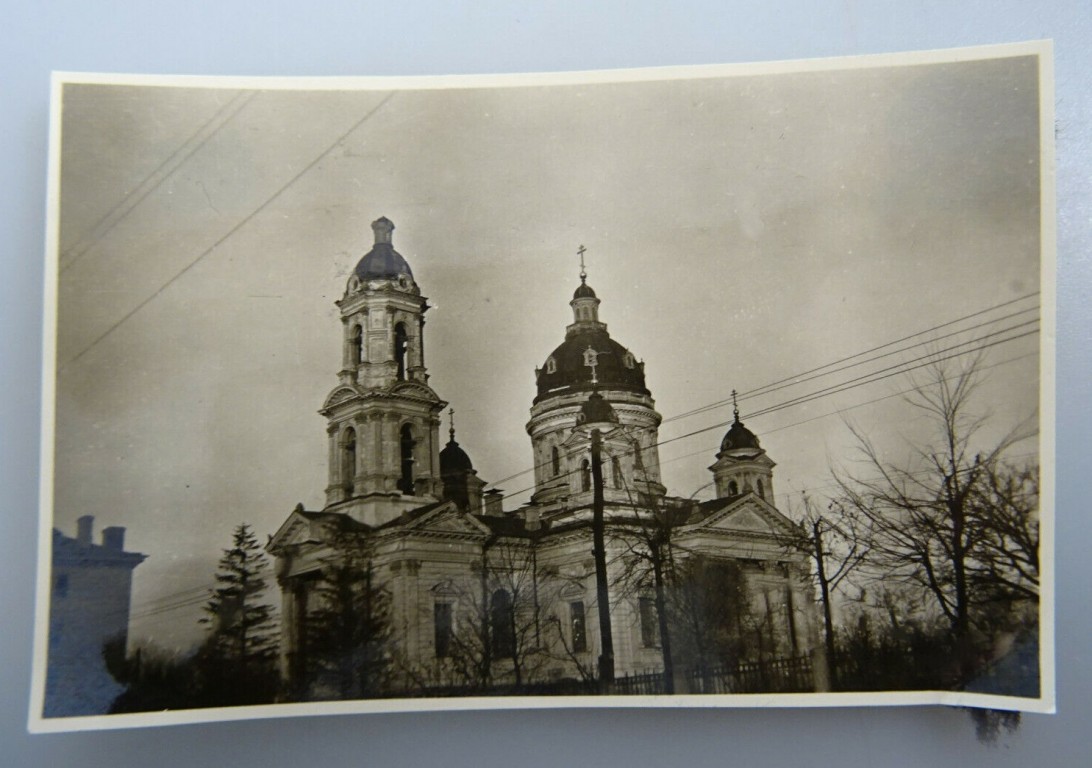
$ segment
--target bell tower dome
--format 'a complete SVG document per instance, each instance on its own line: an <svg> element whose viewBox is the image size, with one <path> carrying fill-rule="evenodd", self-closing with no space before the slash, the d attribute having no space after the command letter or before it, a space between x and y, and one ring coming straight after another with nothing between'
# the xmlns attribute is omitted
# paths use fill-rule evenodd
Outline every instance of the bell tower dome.
<svg viewBox="0 0 1092 768"><path fill-rule="evenodd" d="M419 288L408 263L393 247L394 224L383 216L371 224L375 242L350 273L343 296L338 302L343 332L342 359L337 384L319 412L326 417L329 440L329 483L326 490L327 509L346 513L368 524L380 524L409 508L437 500L442 494L439 452L440 413L446 404L428 385L424 343L425 314L429 307Z"/></svg>

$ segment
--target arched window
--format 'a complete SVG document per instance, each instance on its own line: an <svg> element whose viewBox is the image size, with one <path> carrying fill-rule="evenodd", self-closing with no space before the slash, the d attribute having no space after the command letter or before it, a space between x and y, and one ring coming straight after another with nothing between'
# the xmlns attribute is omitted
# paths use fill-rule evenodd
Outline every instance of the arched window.
<svg viewBox="0 0 1092 768"><path fill-rule="evenodd" d="M341 480L344 487L351 493L353 487L357 464L357 450L355 428L349 427L343 432L342 443L343 451Z"/></svg>
<svg viewBox="0 0 1092 768"><path fill-rule="evenodd" d="M739 494L738 485L735 480L731 480L728 485L729 495L731 496L735 496Z"/></svg>
<svg viewBox="0 0 1092 768"><path fill-rule="evenodd" d="M512 657L515 652L514 615L511 597L507 591L503 589L493 592L490 613L490 626L493 654L497 657Z"/></svg>
<svg viewBox="0 0 1092 768"><path fill-rule="evenodd" d="M552 356L547 359L546 364L546 371L548 374L552 374L556 372L557 368L557 364L555 359Z"/></svg>
<svg viewBox="0 0 1092 768"><path fill-rule="evenodd" d="M613 486L616 489L623 489L623 481L621 465L619 459L616 457L611 457L611 467Z"/></svg>
<svg viewBox="0 0 1092 768"><path fill-rule="evenodd" d="M580 475L581 489L583 491L591 490L592 479L591 474L591 465L589 459L584 459L581 463L581 471Z"/></svg>
<svg viewBox="0 0 1092 768"><path fill-rule="evenodd" d="M440 658L446 658L451 656L451 648L454 636L453 603L444 601L434 603L434 639L435 657Z"/></svg>
<svg viewBox="0 0 1092 768"><path fill-rule="evenodd" d="M560 454L558 446L553 446L551 450L551 462L552 476L557 477L560 473Z"/></svg>
<svg viewBox="0 0 1092 768"><path fill-rule="evenodd" d="M625 367L629 369L633 369L636 364L636 360L631 352L627 351L623 357L623 363Z"/></svg>
<svg viewBox="0 0 1092 768"><path fill-rule="evenodd" d="M644 468L641 446L638 440L633 440L633 452L635 467L639 470L643 470Z"/></svg>
<svg viewBox="0 0 1092 768"><path fill-rule="evenodd" d="M757 492L760 498L765 498L764 491L763 481L759 478L756 482L756 486Z"/></svg>
<svg viewBox="0 0 1092 768"><path fill-rule="evenodd" d="M414 495L414 449L415 443L412 426L407 423L402 426L400 437L401 475L398 487L401 492L408 495Z"/></svg>
<svg viewBox="0 0 1092 768"><path fill-rule="evenodd" d="M400 322L395 325L394 356L397 366L397 380L405 380L406 376L406 355L408 347L408 335L404 324Z"/></svg>
<svg viewBox="0 0 1092 768"><path fill-rule="evenodd" d="M354 367L363 362L364 358L363 347L363 329L361 325L357 324L354 329L352 337L352 358L351 362Z"/></svg>

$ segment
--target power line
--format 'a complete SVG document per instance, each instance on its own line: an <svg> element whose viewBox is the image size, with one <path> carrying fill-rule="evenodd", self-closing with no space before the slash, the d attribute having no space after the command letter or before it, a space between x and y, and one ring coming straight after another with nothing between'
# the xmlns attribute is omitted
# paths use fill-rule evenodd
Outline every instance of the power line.
<svg viewBox="0 0 1092 768"><path fill-rule="evenodd" d="M77 361L111 334L120 326L161 295L167 288L220 246L277 199L297 181L312 169L377 112L395 95L393 91L387 95L372 109L340 136L335 141L253 211L241 220L226 233L171 278L157 290L111 326L80 352L63 364L60 370Z"/></svg>
<svg viewBox="0 0 1092 768"><path fill-rule="evenodd" d="M936 350L920 357L878 370L805 395L798 396L771 407L747 414L748 418L764 415L795 404L802 404L829 394L833 394L888 378L893 375L910 371L923 366L922 365L906 368L910 364L924 360L929 361L923 364L927 365L933 362L940 362L951 358L931 359L945 352L948 352L963 346L980 342L997 335L1004 334L1020 328L1035 324L1037 319L1003 329L940 350ZM724 421L702 429L682 435L678 437L660 441L649 447L657 447L684 438L729 425L732 421ZM503 478L487 485L495 487L502 483L533 471L542 467L548 466L551 462L543 462ZM895 371L883 376L878 375L889 371ZM994 345L990 344L980 349L984 349ZM1024 335L1029 335L1038 331L1033 331ZM878 377L866 381L871 377ZM979 350L966 350L970 352ZM525 491L518 491L517 494ZM1005 341L1016 339L1006 339Z"/></svg>
<svg viewBox="0 0 1092 768"><path fill-rule="evenodd" d="M969 314L880 345L801 373L793 375L745 392L744 396L753 397L773 391L775 387L781 389L779 385L792 386L784 382L801 383L805 380L800 378L876 351L887 348L905 341L1003 308L1038 295L1038 290L1011 300L988 307ZM663 419L660 424L667 423L716 408L731 402L730 398L705 405L690 411ZM942 338L972 330L1032 311L1038 307L1020 311L949 334ZM500 484L550 464L548 461L525 469L489 484L495 487ZM931 339L926 342L915 344L898 351L907 351L923 344L938 341ZM859 364L853 364L822 375L827 375L854 367ZM894 353L889 353L872 359L873 361ZM929 353L936 354L948 350L941 350ZM738 400L743 398L737 394Z"/></svg>
<svg viewBox="0 0 1092 768"><path fill-rule="evenodd" d="M244 92L237 94L222 107L180 146L158 165L139 185L126 195L99 220L89 232L61 255L68 260L59 270L64 273L87 253L134 209L187 161L202 148L224 127L256 96L258 92Z"/></svg>
<svg viewBox="0 0 1092 768"><path fill-rule="evenodd" d="M776 386L772 384L741 394L737 394L736 400L741 401L767 394L841 372L920 347L931 344L1007 320L1038 311L1040 306L1037 306L1015 312L965 328L954 331L871 357L827 371L807 376L801 374L790 381L783 380ZM734 401L730 398L706 405L666 419L661 423L666 423L726 406Z"/></svg>
<svg viewBox="0 0 1092 768"><path fill-rule="evenodd" d="M795 404L798 399L806 398L805 402L815 399L814 395L830 390L843 391L845 385L860 381L890 371L901 373L904 366L924 360L929 362L940 362L949 358L932 359L937 355L986 340L996 336L1012 332L1038 323L1038 319L1022 323L969 340L951 346L910 360L856 377L840 384L830 386L809 395L797 397L778 405L750 413L750 417L759 416ZM1015 337L1011 340L1038 333L1037 329ZM881 380L889 376L882 376L873 380ZM907 370L913 370L920 366L915 366Z"/></svg>
<svg viewBox="0 0 1092 768"><path fill-rule="evenodd" d="M886 395L861 402L839 409L771 429L763 430L764 435L772 434L807 423L843 413L913 392L915 388L909 388ZM1037 356L1037 351L1004 360L983 367L979 370L985 370ZM708 447L704 449L669 458L660 462L661 466L694 456L708 453ZM948 381L951 377L943 377L940 381Z"/></svg>
<svg viewBox="0 0 1092 768"><path fill-rule="evenodd" d="M987 344L943 357L928 359L913 366L896 370L862 381L862 376L843 384L825 388L809 395L802 396L747 414L748 419L755 418L812 401L904 374L920 368L982 351L991 347L1037 334L1037 329L1012 337L993 341ZM710 426L658 442L657 447L712 430L730 425L733 421L724 421Z"/></svg>
<svg viewBox="0 0 1092 768"><path fill-rule="evenodd" d="M1008 301L1000 303L956 319L919 332L838 360L824 366L807 371L800 375L807 375L824 368L839 364L855 358L911 339L926 333L944 328L952 325L1039 295L1041 291L1034 291ZM788 377L772 384L742 393L749 396L761 390L781 383L795 377Z"/></svg>
<svg viewBox="0 0 1092 768"><path fill-rule="evenodd" d="M1039 330L1031 330L1018 335L993 341L942 357L936 357L934 353L909 361L904 366L914 361L918 364L907 367L897 366L895 371L889 368L830 387L777 404L745 415L748 419L757 417L871 384L927 366L986 350L995 346L1037 334ZM659 441L648 448L656 448L730 425L733 421L729 420L710 425L678 436ZM493 486L532 471L540 465L535 466L488 485ZM1010 328L981 337L974 341L980 341L1016 329ZM534 485L509 494L509 496L516 496L535 489ZM950 351L971 342L965 342L941 351ZM565 474L574 475L575 469ZM634 453L630 450L625 455Z"/></svg>

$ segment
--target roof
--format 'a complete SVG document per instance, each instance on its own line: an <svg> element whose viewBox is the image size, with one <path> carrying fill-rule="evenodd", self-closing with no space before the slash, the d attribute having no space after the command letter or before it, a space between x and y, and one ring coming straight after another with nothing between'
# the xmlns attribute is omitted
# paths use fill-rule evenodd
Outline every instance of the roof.
<svg viewBox="0 0 1092 768"><path fill-rule="evenodd" d="M439 454L441 477L456 476L464 474L473 469L472 461L468 455L452 437Z"/></svg>
<svg viewBox="0 0 1092 768"><path fill-rule="evenodd" d="M760 445L757 436L743 425L739 420L737 412L735 420L722 440L721 447L721 451L733 449L760 449Z"/></svg>
<svg viewBox="0 0 1092 768"><path fill-rule="evenodd" d="M391 243L377 243L357 264L354 271L357 277L363 281L374 279L386 279L395 278L401 275L406 275L412 279L412 272L406 260L396 251Z"/></svg>
<svg viewBox="0 0 1092 768"><path fill-rule="evenodd" d="M377 530L396 528L404 525L426 515L439 507L452 503L448 500L441 500L403 512L397 517L378 526Z"/></svg>
<svg viewBox="0 0 1092 768"><path fill-rule="evenodd" d="M523 518L518 515L507 514L502 516L494 515L473 515L476 520L487 527L496 536L507 538L534 538L546 531L547 527L544 523L537 529L528 529Z"/></svg>
<svg viewBox="0 0 1092 768"><path fill-rule="evenodd" d="M371 530L371 526L356 520L347 514L340 512L317 511L295 510L298 514L309 520L320 522L333 523L344 529L353 529L363 531Z"/></svg>
<svg viewBox="0 0 1092 768"><path fill-rule="evenodd" d="M390 279L404 275L413 278L412 272L406 260L393 248L392 241L393 223L385 217L381 217L371 224L375 235L375 242L371 250L361 258L353 271L362 282L373 279Z"/></svg>
<svg viewBox="0 0 1092 768"><path fill-rule="evenodd" d="M590 298L596 298L596 294L592 288L586 284L584 278L582 278L580 286L578 286L574 293L573 299Z"/></svg>
<svg viewBox="0 0 1092 768"><path fill-rule="evenodd" d="M585 365L585 351L590 347L597 353L596 378L600 389L630 391L646 395L650 394L646 387L643 366L635 361L632 355L624 346L613 340L604 328L583 328L567 336L566 340L551 353L554 365L544 364L539 373L537 383L538 392L535 402L548 395L559 394L559 390L592 390L592 367ZM626 365L628 355L633 367Z"/></svg>
<svg viewBox="0 0 1092 768"><path fill-rule="evenodd" d="M77 565L118 566L134 568L146 559L146 555L139 553L126 551L92 543L81 543L76 539L67 536L54 528L52 540L52 561L54 566L62 565L69 566Z"/></svg>

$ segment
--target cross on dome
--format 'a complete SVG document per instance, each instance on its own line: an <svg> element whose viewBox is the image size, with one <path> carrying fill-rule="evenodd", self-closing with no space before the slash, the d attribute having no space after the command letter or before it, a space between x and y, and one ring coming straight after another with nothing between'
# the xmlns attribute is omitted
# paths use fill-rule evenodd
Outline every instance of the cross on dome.
<svg viewBox="0 0 1092 768"><path fill-rule="evenodd" d="M592 369L591 376L591 383L594 385L598 383L596 370L598 363L598 356L606 353L597 352L590 344L583 353L584 359L584 365Z"/></svg>
<svg viewBox="0 0 1092 768"><path fill-rule="evenodd" d="M585 266L584 255L587 250L583 244L578 247L577 252L580 258L580 276L582 284L586 282L587 275Z"/></svg>

